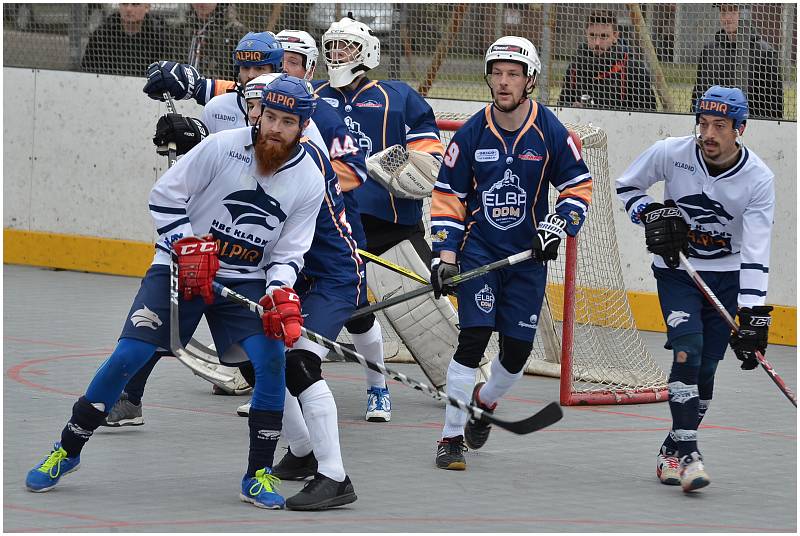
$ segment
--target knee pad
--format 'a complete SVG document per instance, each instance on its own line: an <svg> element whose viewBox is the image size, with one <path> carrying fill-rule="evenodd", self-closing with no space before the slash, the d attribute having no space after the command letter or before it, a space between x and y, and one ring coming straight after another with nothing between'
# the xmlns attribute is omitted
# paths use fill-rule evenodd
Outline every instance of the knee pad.
<svg viewBox="0 0 800 536"><path fill-rule="evenodd" d="M350 320L344 324L348 332L352 334L361 334L365 333L371 329L375 321L375 314L370 314L362 317Z"/></svg>
<svg viewBox="0 0 800 536"><path fill-rule="evenodd" d="M304 391L313 384L322 379L321 370L321 359L315 354L307 350L290 350L286 355L286 386L292 396L298 397Z"/></svg>
<svg viewBox="0 0 800 536"><path fill-rule="evenodd" d="M681 336L671 341L673 352L674 364L684 364L693 367L699 367L701 363L703 348L703 336L699 333ZM684 359L682 354L686 354Z"/></svg>
<svg viewBox="0 0 800 536"><path fill-rule="evenodd" d="M475 327L473 328L465 328L460 331L458 339L458 346L453 357L455 361L462 365L473 369L478 368L487 346L493 330L489 327Z"/></svg>
<svg viewBox="0 0 800 536"><path fill-rule="evenodd" d="M500 348L499 361L507 371L512 374L516 374L520 372L526 364L532 350L533 342L525 341L509 337L501 334L499 338Z"/></svg>
<svg viewBox="0 0 800 536"><path fill-rule="evenodd" d="M715 374L719 361L715 359L703 358L700 368L698 380L699 398L703 401L709 401L713 398L713 393Z"/></svg>
<svg viewBox="0 0 800 536"><path fill-rule="evenodd" d="M100 426L108 413L99 410L90 403L85 396L81 396L73 406L70 422L79 427L79 429L72 429L73 433L79 436L83 436L82 432L89 432L84 438L88 439L92 432Z"/></svg>

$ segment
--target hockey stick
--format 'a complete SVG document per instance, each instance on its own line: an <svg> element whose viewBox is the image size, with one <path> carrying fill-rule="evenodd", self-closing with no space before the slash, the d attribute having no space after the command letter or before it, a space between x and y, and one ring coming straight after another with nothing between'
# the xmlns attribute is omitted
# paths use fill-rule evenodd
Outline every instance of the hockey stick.
<svg viewBox="0 0 800 536"><path fill-rule="evenodd" d="M455 286L461 283L478 277L494 270L517 264L531 258L532 250L527 250L494 262L456 275L444 281L443 284L447 286ZM429 284L401 295L392 297L381 302L359 309L351 316L351 320L355 319L412 299L427 293L433 291L433 287L430 283Z"/></svg>
<svg viewBox="0 0 800 536"><path fill-rule="evenodd" d="M168 168L172 167L177 161L177 146L175 142L170 142L168 145ZM171 96L169 92L164 92L163 97L165 100L168 113L175 114L176 110Z"/></svg>
<svg viewBox="0 0 800 536"><path fill-rule="evenodd" d="M358 249L358 254L383 267L401 275L403 275L411 279L424 285L430 283L425 278L409 269L405 268L379 256L373 254L361 249Z"/></svg>
<svg viewBox="0 0 800 536"><path fill-rule="evenodd" d="M692 278L698 287L735 333L739 333L739 327L720 301L697 272L683 253L679 252L680 263ZM776 385L795 407L797 407L795 395L766 359L760 351L755 351L756 358L760 365L765 370Z"/></svg>
<svg viewBox="0 0 800 536"><path fill-rule="evenodd" d="M551 425L560 420L564 416L558 403L552 402L535 414L525 419L518 421L506 421L498 418L492 414L427 385L410 378L399 372L389 369L382 365L367 361L362 355L301 326L302 335L336 353L347 361L359 363L363 366L400 382L409 387L427 393L436 399L443 400L469 414L473 419L490 424L494 424L513 433L521 435L531 433ZM215 291L224 297L246 307L258 315L263 315L263 307L257 303L214 281L212 285ZM174 292L177 298L177 287Z"/></svg>

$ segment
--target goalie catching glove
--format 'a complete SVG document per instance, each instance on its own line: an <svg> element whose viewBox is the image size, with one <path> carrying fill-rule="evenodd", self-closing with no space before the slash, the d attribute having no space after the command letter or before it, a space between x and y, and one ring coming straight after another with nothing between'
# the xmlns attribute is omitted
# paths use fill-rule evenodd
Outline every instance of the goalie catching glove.
<svg viewBox="0 0 800 536"><path fill-rule="evenodd" d="M178 287L185 300L190 300L197 296L201 296L207 304L213 303L214 299L212 284L214 278L219 267L219 260L217 256L219 248L217 243L210 234L198 237L194 236L183 238L173 243L173 248L178 257Z"/></svg>
<svg viewBox="0 0 800 536"><path fill-rule="evenodd" d="M738 312L739 322L739 332L731 334L730 344L737 358L742 361L741 368L745 370L755 369L758 365L758 361L755 355L756 350L764 355L767 345L769 327L771 323L770 313L773 308L769 306L742 307Z"/></svg>
<svg viewBox="0 0 800 536"><path fill-rule="evenodd" d="M544 262L557 259L558 249L561 241L567 236L565 230L567 223L563 217L554 213L550 213L537 225L537 231L532 244L532 257L535 261Z"/></svg>
<svg viewBox="0 0 800 536"><path fill-rule="evenodd" d="M170 113L159 117L153 142L157 147L157 153L161 155L167 155L169 152L168 144L172 143L176 143L176 153L178 156L186 154L190 150L208 136L208 128L198 119Z"/></svg>
<svg viewBox="0 0 800 536"><path fill-rule="evenodd" d="M659 203L650 203L642 212L640 217L645 227L645 237L647 249L652 253L661 256L668 267L675 269L680 265L679 254L681 252L688 256L688 233L689 229L680 210L676 207L663 205Z"/></svg>
<svg viewBox="0 0 800 536"><path fill-rule="evenodd" d="M260 299L259 303L264 309L264 313L261 318L265 334L272 339L282 340L287 347L291 347L300 338L303 321L299 297L291 287L283 287L275 288Z"/></svg>
<svg viewBox="0 0 800 536"><path fill-rule="evenodd" d="M369 157L366 162L367 168L370 176L398 198L419 200L430 196L437 178L441 163L439 159L429 153L413 150L407 150L400 145L394 145Z"/></svg>

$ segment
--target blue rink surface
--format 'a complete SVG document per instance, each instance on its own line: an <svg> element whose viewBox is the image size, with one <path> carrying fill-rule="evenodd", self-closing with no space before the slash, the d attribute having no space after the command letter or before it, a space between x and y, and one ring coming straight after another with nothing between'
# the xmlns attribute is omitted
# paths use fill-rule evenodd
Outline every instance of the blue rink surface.
<svg viewBox="0 0 800 536"><path fill-rule="evenodd" d="M162 359L152 376L144 400L145 426L98 430L83 451L80 471L65 476L55 490L35 495L24 488L25 473L48 453L99 364L110 354L139 284L139 279L6 265L4 269L3 530L10 532L756 532L797 532L797 413L762 370L742 372L730 351L719 367L714 399L698 435L712 485L691 495L659 483L655 475L655 456L670 423L667 403L564 408L564 419L550 428L522 437L495 428L483 449L468 452L466 472L442 471L433 466L445 405L397 382L389 381L393 405L392 423L368 423L363 420L366 399L364 373L357 363L325 363L323 372L337 400L344 465L354 484L359 501L345 507L321 512L265 511L239 501L239 488L247 457L248 423L234 412L246 397L211 396L211 386L172 358ZM524 418L558 397L558 379L525 376L499 405L497 415L510 420ZM767 357L792 389L797 390L797 348L769 346ZM645 341L664 369L672 357L663 347L664 334L643 332ZM415 364L388 365L419 380L426 379ZM302 482L284 482L280 490L287 498L301 489ZM211 341L204 326L197 338ZM276 460L285 453L282 440Z"/></svg>

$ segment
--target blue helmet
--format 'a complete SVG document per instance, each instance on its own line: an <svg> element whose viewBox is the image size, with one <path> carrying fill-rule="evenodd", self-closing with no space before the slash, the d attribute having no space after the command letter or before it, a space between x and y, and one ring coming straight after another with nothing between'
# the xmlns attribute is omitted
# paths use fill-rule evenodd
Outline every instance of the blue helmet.
<svg viewBox="0 0 800 536"><path fill-rule="evenodd" d="M747 99L741 89L734 87L712 86L698 100L695 107L696 121L699 122L699 118L701 114L707 114L720 116L732 119L734 129L738 129L743 123L747 121L749 115Z"/></svg>
<svg viewBox="0 0 800 536"><path fill-rule="evenodd" d="M272 108L299 116L301 125L310 118L316 107L316 100L310 83L305 80L283 73L265 87L261 100L262 108Z"/></svg>
<svg viewBox="0 0 800 536"><path fill-rule="evenodd" d="M281 72L284 52L279 42L273 33L269 32L249 32L238 43L233 53L233 60L235 65L239 67L249 67L267 65L272 65L274 72Z"/></svg>

